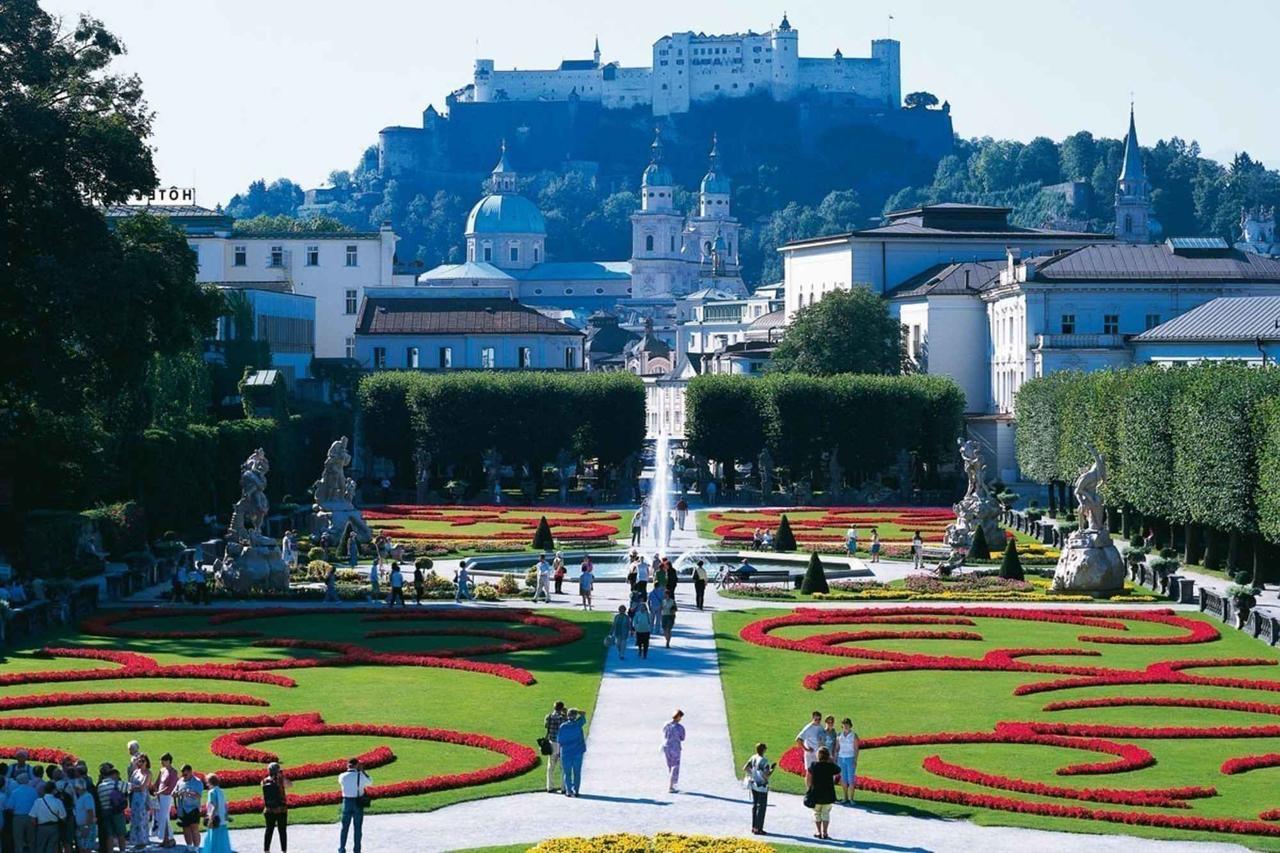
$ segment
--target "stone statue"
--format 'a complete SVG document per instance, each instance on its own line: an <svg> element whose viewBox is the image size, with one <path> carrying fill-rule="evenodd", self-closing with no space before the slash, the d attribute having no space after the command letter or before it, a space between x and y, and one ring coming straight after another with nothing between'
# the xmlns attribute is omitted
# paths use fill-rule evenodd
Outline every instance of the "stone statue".
<svg viewBox="0 0 1280 853"><path fill-rule="evenodd" d="M345 436L333 442L328 451L321 476L313 486L313 493L318 503L339 500L347 496L347 480L344 469L351 463L351 457L348 451L348 440Z"/></svg>
<svg viewBox="0 0 1280 853"><path fill-rule="evenodd" d="M844 479L844 472L839 460L839 446L833 446L827 454L828 458L827 462L828 472L827 495L829 499L838 500L842 492Z"/></svg>
<svg viewBox="0 0 1280 853"><path fill-rule="evenodd" d="M482 463L486 481L486 494L496 494L496 486L499 482L501 474L502 456L496 448L490 448L482 454Z"/></svg>
<svg viewBox="0 0 1280 853"><path fill-rule="evenodd" d="M577 459L568 449L562 449L557 453L555 462L559 491L559 499L561 504L567 503L567 494L569 482L576 469Z"/></svg>
<svg viewBox="0 0 1280 853"><path fill-rule="evenodd" d="M960 456L963 462L967 478L967 485L966 496L975 496L982 497L990 494L985 477L985 464L979 444L973 439L963 440L957 439Z"/></svg>
<svg viewBox="0 0 1280 853"><path fill-rule="evenodd" d="M768 448L763 448L757 459L757 466L759 473L762 496L767 499L773 492L773 485L774 463Z"/></svg>
<svg viewBox="0 0 1280 853"><path fill-rule="evenodd" d="M981 527L989 548L998 549L1005 540L998 522L1001 507L992 494L986 480L985 470L986 466L979 443L972 439L957 439L958 451L965 469L967 483L965 496L952 507L956 514L956 521L947 527L943 542L950 548L950 555L946 561L937 567L940 573L945 574L962 566L972 546L977 529Z"/></svg>
<svg viewBox="0 0 1280 853"><path fill-rule="evenodd" d="M1124 562L1108 531L1099 493L1106 476L1104 457L1090 446L1089 451L1094 460L1075 480L1074 491L1080 506L1080 527L1068 536L1055 570L1053 589L1060 592L1103 593L1117 592L1123 588L1125 575Z"/></svg>
<svg viewBox="0 0 1280 853"><path fill-rule="evenodd" d="M241 466L240 485L242 494L234 507L226 535L226 554L216 572L217 581L227 590L237 594L243 594L255 588L277 591L287 591L289 582L288 569L281 558L279 542L263 533L262 526L268 517L269 503L266 495L267 479L270 468L264 450L260 448L253 452Z"/></svg>
<svg viewBox="0 0 1280 853"><path fill-rule="evenodd" d="M359 510L355 508L356 485L353 479L346 476L345 469L351 463L352 457L348 450L348 440L345 436L332 443L326 455L321 475L313 487L314 501L312 519L312 535L318 539L327 533L333 542L338 542L344 529L351 523L359 542L366 543L373 540L372 533Z"/></svg>

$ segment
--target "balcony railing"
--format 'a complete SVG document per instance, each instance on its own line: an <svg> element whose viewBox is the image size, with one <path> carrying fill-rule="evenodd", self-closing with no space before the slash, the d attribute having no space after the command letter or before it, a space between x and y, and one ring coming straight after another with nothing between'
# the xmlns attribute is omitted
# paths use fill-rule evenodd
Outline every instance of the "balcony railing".
<svg viewBox="0 0 1280 853"><path fill-rule="evenodd" d="M1035 349L1116 349L1123 348L1125 344L1125 336L1120 334L1044 334L1035 336Z"/></svg>

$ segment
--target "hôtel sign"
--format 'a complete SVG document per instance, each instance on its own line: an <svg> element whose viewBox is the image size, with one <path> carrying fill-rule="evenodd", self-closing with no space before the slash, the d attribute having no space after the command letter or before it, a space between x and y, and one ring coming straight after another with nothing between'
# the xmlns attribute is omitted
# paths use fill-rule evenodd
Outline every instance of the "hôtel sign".
<svg viewBox="0 0 1280 853"><path fill-rule="evenodd" d="M196 197L195 187L186 187L171 186L158 188L149 194L131 196L126 204L140 206L146 206L156 204L177 204L194 205Z"/></svg>

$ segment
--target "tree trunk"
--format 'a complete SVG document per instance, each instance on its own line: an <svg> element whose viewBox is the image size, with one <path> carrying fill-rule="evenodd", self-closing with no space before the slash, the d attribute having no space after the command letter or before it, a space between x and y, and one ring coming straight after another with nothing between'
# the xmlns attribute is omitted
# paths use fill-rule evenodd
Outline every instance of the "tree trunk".
<svg viewBox="0 0 1280 853"><path fill-rule="evenodd" d="M1120 534L1123 539L1127 540L1131 537L1130 524L1130 519L1131 511L1127 506L1123 506L1120 510Z"/></svg>
<svg viewBox="0 0 1280 853"><path fill-rule="evenodd" d="M1186 564L1192 564L1197 562L1200 555L1197 548L1196 525L1189 521L1183 525L1183 562Z"/></svg>
<svg viewBox="0 0 1280 853"><path fill-rule="evenodd" d="M1057 508L1055 488L1055 482L1051 479L1048 484L1048 514L1050 518L1057 518Z"/></svg>
<svg viewBox="0 0 1280 853"><path fill-rule="evenodd" d="M1261 536L1254 533L1251 537L1252 553L1252 584L1255 588L1262 589L1264 586L1263 578L1264 572L1264 550L1265 546L1264 541Z"/></svg>
<svg viewBox="0 0 1280 853"><path fill-rule="evenodd" d="M1062 480L1058 480L1059 498L1059 505L1068 511L1074 512L1077 507L1076 501L1074 499L1074 495L1069 495L1067 482Z"/></svg>
<svg viewBox="0 0 1280 853"><path fill-rule="evenodd" d="M722 461L724 485L726 493L731 494L734 492L736 485L736 463L734 458L730 457Z"/></svg>
<svg viewBox="0 0 1280 853"><path fill-rule="evenodd" d="M1240 556L1240 532L1233 530L1228 533L1227 568L1229 574L1233 575L1242 568Z"/></svg>

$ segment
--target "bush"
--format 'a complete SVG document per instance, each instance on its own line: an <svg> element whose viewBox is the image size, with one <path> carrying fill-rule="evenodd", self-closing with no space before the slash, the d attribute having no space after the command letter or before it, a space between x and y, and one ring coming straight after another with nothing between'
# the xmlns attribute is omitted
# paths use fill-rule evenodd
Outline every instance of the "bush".
<svg viewBox="0 0 1280 853"><path fill-rule="evenodd" d="M801 592L808 594L830 592L822 562L818 554L815 552L811 554L801 587Z"/></svg>
<svg viewBox="0 0 1280 853"><path fill-rule="evenodd" d="M973 536L968 556L977 559L991 559L990 547L986 536L984 527L980 523L977 527Z"/></svg>
<svg viewBox="0 0 1280 853"><path fill-rule="evenodd" d="M1008 539L1001 565L999 576L1007 580L1024 580L1024 573L1017 550L1015 539Z"/></svg>
<svg viewBox="0 0 1280 853"><path fill-rule="evenodd" d="M526 572L524 576L524 582L527 589L535 589L537 584L537 578L538 574L536 566L531 566Z"/></svg>
<svg viewBox="0 0 1280 853"><path fill-rule="evenodd" d="M546 840L528 849L527 853L775 853L776 848L760 841L704 836L661 833L652 837L629 834L611 834L588 838L572 837Z"/></svg>
<svg viewBox="0 0 1280 853"><path fill-rule="evenodd" d="M102 506L93 510L86 511L83 515L95 523L102 537L104 546L111 557L119 557L129 553L141 550L145 547L147 539L146 517L140 505L131 501Z"/></svg>
<svg viewBox="0 0 1280 853"><path fill-rule="evenodd" d="M540 520L532 542L532 546L535 550L552 551L555 549L554 541L550 527L545 515L540 517Z"/></svg>
<svg viewBox="0 0 1280 853"><path fill-rule="evenodd" d="M1159 553L1161 557L1168 559L1174 559L1179 557L1181 553L1178 549L1166 547L1161 549Z"/></svg>
<svg viewBox="0 0 1280 853"><path fill-rule="evenodd" d="M415 559L414 564L415 568L420 569L425 572L429 571L433 568L434 562L430 557L423 556Z"/></svg>
<svg viewBox="0 0 1280 853"><path fill-rule="evenodd" d="M327 576L333 565L321 559L317 559L309 562L307 566L307 577L314 580L324 580Z"/></svg>
<svg viewBox="0 0 1280 853"><path fill-rule="evenodd" d="M500 595L509 596L515 595L519 593L520 587L515 575L507 573L500 577L496 586L497 591Z"/></svg>
<svg viewBox="0 0 1280 853"><path fill-rule="evenodd" d="M499 589L486 581L477 585L475 589L475 594L476 600L488 602L495 602L499 600Z"/></svg>
<svg viewBox="0 0 1280 853"><path fill-rule="evenodd" d="M312 547L307 553L307 558L309 562L327 560L328 555L325 549L320 547Z"/></svg>
<svg viewBox="0 0 1280 853"><path fill-rule="evenodd" d="M774 550L780 552L792 552L796 550L797 544L788 519L787 515L783 514L775 534L774 541Z"/></svg>

